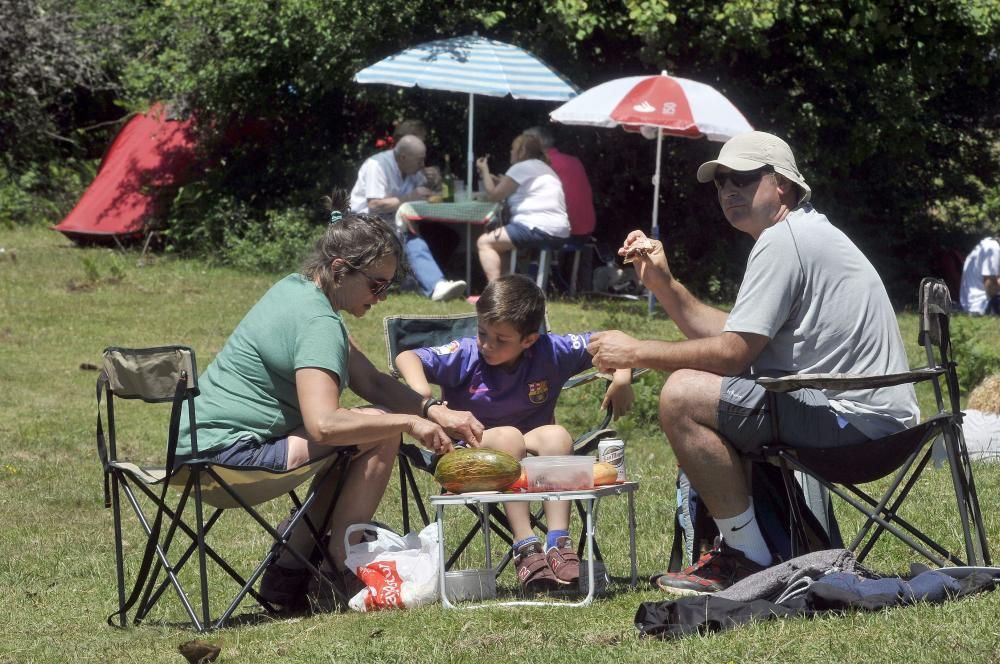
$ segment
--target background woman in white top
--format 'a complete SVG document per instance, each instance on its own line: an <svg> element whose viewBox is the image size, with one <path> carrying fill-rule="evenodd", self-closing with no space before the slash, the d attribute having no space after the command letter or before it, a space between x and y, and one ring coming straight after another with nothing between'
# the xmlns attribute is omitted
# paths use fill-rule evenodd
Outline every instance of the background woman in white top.
<svg viewBox="0 0 1000 664"><path fill-rule="evenodd" d="M492 281L501 276L505 255L514 248L523 249L561 246L570 235L570 226L561 182L549 165L540 141L533 135L521 134L513 140L510 156L511 166L503 176L498 177L491 174L488 162L489 154L476 160L476 164L481 180L485 186L488 200L499 202L508 199L511 221L506 225L481 235L477 242L479 258L487 280Z"/></svg>

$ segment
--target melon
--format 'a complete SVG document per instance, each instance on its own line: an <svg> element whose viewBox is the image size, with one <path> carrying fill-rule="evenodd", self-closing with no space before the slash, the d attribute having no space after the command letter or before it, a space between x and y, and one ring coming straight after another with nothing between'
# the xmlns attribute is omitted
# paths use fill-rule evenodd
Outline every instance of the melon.
<svg viewBox="0 0 1000 664"><path fill-rule="evenodd" d="M521 465L517 459L502 451L477 448L458 448L446 454L438 461L434 474L435 479L446 490L453 493L480 491L503 490L519 479L521 475Z"/></svg>

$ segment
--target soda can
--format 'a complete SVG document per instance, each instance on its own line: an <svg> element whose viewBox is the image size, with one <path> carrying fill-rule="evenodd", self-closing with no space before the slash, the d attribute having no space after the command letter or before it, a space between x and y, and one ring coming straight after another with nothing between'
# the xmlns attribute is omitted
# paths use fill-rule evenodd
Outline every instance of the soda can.
<svg viewBox="0 0 1000 664"><path fill-rule="evenodd" d="M626 477L625 464L625 445L622 439L605 439L600 442L598 446L598 461L609 463L615 467L617 471L617 482L624 482Z"/></svg>

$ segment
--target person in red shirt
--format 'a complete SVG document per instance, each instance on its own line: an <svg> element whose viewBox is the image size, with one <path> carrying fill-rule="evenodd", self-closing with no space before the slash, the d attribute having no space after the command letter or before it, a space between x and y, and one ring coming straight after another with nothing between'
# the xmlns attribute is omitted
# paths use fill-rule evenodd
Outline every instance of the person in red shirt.
<svg viewBox="0 0 1000 664"><path fill-rule="evenodd" d="M556 148L553 133L547 127L537 126L527 129L524 133L537 137L541 143L551 166L562 182L571 229L571 236L588 236L593 233L596 225L596 219L591 186L583 164L579 158L561 152Z"/></svg>

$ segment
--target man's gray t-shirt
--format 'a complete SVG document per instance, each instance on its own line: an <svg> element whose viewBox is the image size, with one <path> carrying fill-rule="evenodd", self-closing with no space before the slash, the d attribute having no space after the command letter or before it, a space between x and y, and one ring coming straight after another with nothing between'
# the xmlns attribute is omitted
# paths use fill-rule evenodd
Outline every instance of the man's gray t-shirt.
<svg viewBox="0 0 1000 664"><path fill-rule="evenodd" d="M766 376L812 373L850 373L862 375L880 375L909 371L908 363L897 320L880 277L869 261L845 234L831 224L827 218L807 205L790 213L785 220L763 231L752 249L737 300L727 320L725 331L760 334L772 339L752 364L752 374ZM872 390L824 391L832 406L846 420L870 438L882 437L918 423L919 411L912 384Z"/></svg>

